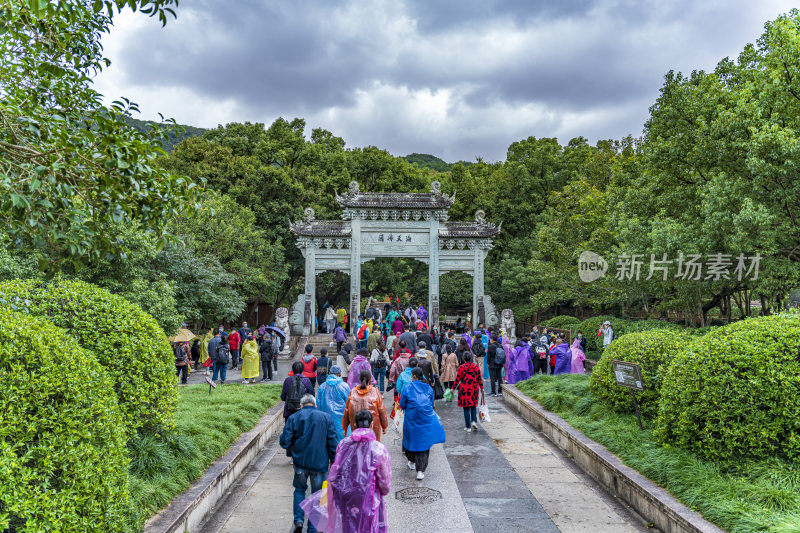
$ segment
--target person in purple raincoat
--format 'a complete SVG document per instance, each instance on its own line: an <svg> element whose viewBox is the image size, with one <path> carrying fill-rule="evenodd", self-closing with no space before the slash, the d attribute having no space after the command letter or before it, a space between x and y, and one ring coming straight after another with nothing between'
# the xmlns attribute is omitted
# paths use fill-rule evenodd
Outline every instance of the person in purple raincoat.
<svg viewBox="0 0 800 533"><path fill-rule="evenodd" d="M387 510L384 498L391 490L391 457L385 446L377 440L371 428L372 414L366 410L360 410L355 417L357 427L352 434L341 441L336 449L336 457L328 475L327 500L327 508L320 508L320 494L316 493L302 503L305 512L318 529L323 529L328 533L384 533L388 532Z"/></svg>
<svg viewBox="0 0 800 533"><path fill-rule="evenodd" d="M556 364L554 370L555 375L571 373L572 359L572 351L566 342L563 334L559 332L556 342L556 347L550 351L551 356L556 356Z"/></svg>
<svg viewBox="0 0 800 533"><path fill-rule="evenodd" d="M585 374L584 362L587 357L581 348L581 339L577 336L573 341L571 348L572 355L571 366L571 373L576 374Z"/></svg>
<svg viewBox="0 0 800 533"><path fill-rule="evenodd" d="M420 304L417 310L417 314L418 320L425 322L427 324L428 315L428 311L426 310L422 304Z"/></svg>
<svg viewBox="0 0 800 533"><path fill-rule="evenodd" d="M512 360L509 369L509 375L508 382L512 384L529 379L533 373L533 365L531 356L530 347L527 343L517 340L511 355Z"/></svg>
<svg viewBox="0 0 800 533"><path fill-rule="evenodd" d="M357 351L357 354L351 363L347 379L347 383L351 390L358 386L360 384L359 377L361 371L366 369L370 373L372 386L376 384L376 380L372 374L372 369L368 357L368 351L363 348Z"/></svg>

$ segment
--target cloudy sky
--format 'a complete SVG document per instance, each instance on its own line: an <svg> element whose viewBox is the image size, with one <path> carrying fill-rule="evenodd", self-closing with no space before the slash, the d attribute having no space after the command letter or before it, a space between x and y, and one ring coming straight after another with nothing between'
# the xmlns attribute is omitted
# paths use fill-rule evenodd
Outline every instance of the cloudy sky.
<svg viewBox="0 0 800 533"><path fill-rule="evenodd" d="M103 42L112 66L98 77L95 85L110 101L124 95L139 103L143 119L157 119L159 112L182 123L206 128L238 120L269 123L278 117L305 117L308 132L320 126L345 139L348 147L376 145L400 156L414 152L434 154L446 160L503 160L509 143L528 137L557 137L562 143L581 135L592 141L639 134L667 70L711 69L724 56L736 56L745 44L757 40L765 21L790 10L792 2L781 0L675 0L653 1L599 0L380 0L335 2L331 0L182 0L176 18L163 29L156 20L126 11Z"/></svg>

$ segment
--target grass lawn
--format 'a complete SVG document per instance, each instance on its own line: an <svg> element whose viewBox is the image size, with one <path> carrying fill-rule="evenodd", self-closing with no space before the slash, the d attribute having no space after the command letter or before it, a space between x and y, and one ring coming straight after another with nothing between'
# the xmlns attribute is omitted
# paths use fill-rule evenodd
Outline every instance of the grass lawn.
<svg viewBox="0 0 800 533"><path fill-rule="evenodd" d="M192 482L201 476L211 463L226 452L230 446L242 433L252 429L266 412L280 400L281 385L253 385L229 384L219 387L209 395L207 384L180 387L175 431L165 435L150 433L140 434L128 444L131 458L129 481L131 495L129 532L141 532L144 521L166 505L176 496L189 487Z"/></svg>
<svg viewBox="0 0 800 533"><path fill-rule="evenodd" d="M588 375L538 376L516 385L525 394L536 400L546 409L556 413L590 438L602 444L625 463L667 490L689 507L699 512L708 520L733 533L767 532L784 533L800 531L800 463L793 463L772 457L738 459L723 463L713 463L675 447L663 446L656 442L651 431L654 423L643 418L644 431L639 430L635 415L623 415L612 412L602 404L594 401L590 392Z"/></svg>

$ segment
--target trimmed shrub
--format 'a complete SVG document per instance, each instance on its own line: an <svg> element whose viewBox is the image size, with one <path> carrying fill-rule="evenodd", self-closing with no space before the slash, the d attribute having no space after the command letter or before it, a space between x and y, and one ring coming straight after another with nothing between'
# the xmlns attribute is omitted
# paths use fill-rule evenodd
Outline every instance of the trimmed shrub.
<svg viewBox="0 0 800 533"><path fill-rule="evenodd" d="M683 331L685 328L681 325L664 320L650 319L645 320L629 320L624 322L624 333L627 334L655 330L660 330L664 329L676 331Z"/></svg>
<svg viewBox="0 0 800 533"><path fill-rule="evenodd" d="M594 396L618 412L634 412L635 410L629 390L616 384L612 366L612 359L641 364L641 368L644 390L636 394L642 415L653 417L657 414L661 388L664 376L670 363L692 338L681 332L661 329L635 333L628 333L615 341L605 350L601 358L592 371L590 389Z"/></svg>
<svg viewBox="0 0 800 533"><path fill-rule="evenodd" d="M602 338L598 344L597 342L598 338L596 335L601 325L607 320L611 321L613 330L619 335L618 324L621 320L609 315L601 315L584 320L576 329L581 331L587 340L587 351L594 351L602 348Z"/></svg>
<svg viewBox="0 0 800 533"><path fill-rule="evenodd" d="M581 322L578 318L566 315L560 315L545 321L542 325L549 327L559 329L570 329L575 327L581 323Z"/></svg>
<svg viewBox="0 0 800 533"><path fill-rule="evenodd" d="M61 280L49 283L37 280L18 280L0 284L0 293L9 298L19 297L27 303L29 314L46 318L72 335L81 346L95 353L97 360L109 373L125 420L131 437L138 428L173 428L177 396L173 354L165 335L154 319L134 304L101 288L84 282ZM65 360L65 370L71 369L71 365ZM68 378L66 371L61 377Z"/></svg>
<svg viewBox="0 0 800 533"><path fill-rule="evenodd" d="M127 482L128 461L125 428L109 376L92 353L84 349L67 333L42 319L0 308L0 424L0 531L33 532L49 531L76 532L108 532L122 530L128 501Z"/></svg>
<svg viewBox="0 0 800 533"><path fill-rule="evenodd" d="M719 328L697 339L678 355L666 373L662 387L656 434L660 441L675 444L715 460L747 455L762 457L778 455L794 460L800 457L800 314L794 313L750 319Z"/></svg>

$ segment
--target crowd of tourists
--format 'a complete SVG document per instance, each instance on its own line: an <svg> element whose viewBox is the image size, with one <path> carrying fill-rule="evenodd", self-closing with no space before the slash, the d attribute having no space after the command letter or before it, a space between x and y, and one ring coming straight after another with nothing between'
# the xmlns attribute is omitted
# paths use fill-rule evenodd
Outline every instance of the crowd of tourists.
<svg viewBox="0 0 800 533"><path fill-rule="evenodd" d="M182 384L187 384L189 371L203 369L206 375L211 375L214 382L225 385L228 369L242 368L242 383L253 383L261 376L261 381L269 381L273 379L273 373L278 371L278 355L284 348L284 338L263 323L255 332L250 329L247 322L243 322L239 329L234 329L229 332L222 326L208 329L204 335L196 337L190 341L173 342L176 372Z"/></svg>
<svg viewBox="0 0 800 533"><path fill-rule="evenodd" d="M401 309L389 304L383 309L373 304L351 324L342 308L325 310L325 329L331 332L331 342L314 356L314 347L308 343L284 380L281 393L285 423L280 442L294 468L293 531L300 533L307 518L309 531L387 531L385 496L391 487L391 457L381 441L392 421L402 434L402 451L417 480L424 480L432 445L445 442L445 433L434 406L435 399L452 399L457 392L457 404L463 411L465 432L480 430L478 411L484 405L484 381L490 379L490 396L502 396L501 384L523 381L536 374L584 373L586 340L580 331L569 343L564 333L545 328L512 340L504 332L490 328L429 327L427 310L422 305ZM228 367L237 368L241 363L243 382L249 383L259 376L259 359L264 370L262 380L271 380L277 367L277 356L282 348L282 339L263 326L254 335L245 322L239 330L213 329L192 343L178 343L175 350L186 353L184 366L204 367L224 384ZM603 337L604 347L614 339L609 322L596 334ZM394 391L390 415L384 401L384 393Z"/></svg>

